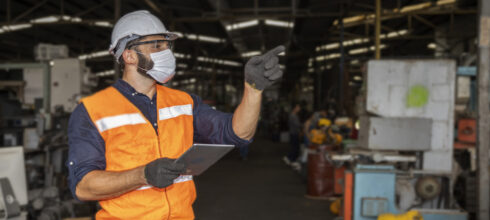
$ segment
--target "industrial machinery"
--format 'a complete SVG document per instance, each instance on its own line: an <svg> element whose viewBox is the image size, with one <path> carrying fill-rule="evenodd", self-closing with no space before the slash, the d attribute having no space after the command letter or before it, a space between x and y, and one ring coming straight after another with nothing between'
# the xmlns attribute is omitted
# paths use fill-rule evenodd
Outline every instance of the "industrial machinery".
<svg viewBox="0 0 490 220"><path fill-rule="evenodd" d="M90 93L93 85L90 75L90 70L86 68L84 62L76 58L64 58L62 59L53 59L38 63L20 63L0 64L0 70L4 71L2 76L9 80L2 80L0 86L0 149L0 185L4 196L0 200L0 218L5 217L16 219L30 218L46 220L60 219L66 217L77 217L79 212L92 213L96 204L90 203L81 204L73 199L66 183L67 170L64 166L68 152L68 142L66 134L69 116L81 97Z"/></svg>
<svg viewBox="0 0 490 220"><path fill-rule="evenodd" d="M27 217L26 207L28 203L27 190L25 171L23 149L21 145L16 147L0 148L0 166L0 219L10 219L14 218L21 219L26 219Z"/></svg>
<svg viewBox="0 0 490 220"><path fill-rule="evenodd" d="M344 220L365 220L376 219L383 214L402 214L414 209L426 219L468 219L468 214L462 210L454 198L454 185L460 171L453 161L453 144L456 68L454 60L376 60L367 62L366 86L363 111L360 116L360 125L358 146L346 149L343 153L328 156L332 161L348 163L352 169L346 170L344 185Z"/></svg>

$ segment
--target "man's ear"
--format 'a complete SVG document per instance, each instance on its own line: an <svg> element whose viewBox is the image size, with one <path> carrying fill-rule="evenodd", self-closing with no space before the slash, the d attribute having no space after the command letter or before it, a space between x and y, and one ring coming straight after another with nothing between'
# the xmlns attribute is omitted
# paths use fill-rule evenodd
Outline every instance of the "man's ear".
<svg viewBox="0 0 490 220"><path fill-rule="evenodd" d="M126 65L129 64L137 64L137 58L136 53L132 50L127 50L127 49L123 51L122 56L124 61Z"/></svg>

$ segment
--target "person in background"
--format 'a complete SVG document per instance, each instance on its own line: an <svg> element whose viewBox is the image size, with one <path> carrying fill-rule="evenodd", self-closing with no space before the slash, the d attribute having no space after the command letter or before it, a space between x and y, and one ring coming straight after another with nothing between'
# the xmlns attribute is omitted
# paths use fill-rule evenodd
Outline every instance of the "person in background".
<svg viewBox="0 0 490 220"><path fill-rule="evenodd" d="M305 148L306 147L308 147L311 142L312 137L310 135L310 131L315 128L321 118L327 118L327 110L324 108L323 108L316 111L305 121L303 128L303 133L305 134L304 139Z"/></svg>
<svg viewBox="0 0 490 220"><path fill-rule="evenodd" d="M290 139L289 140L291 148L289 153L287 156L283 157L283 161L288 165L290 165L293 169L298 170L302 167L300 165L297 161L299 155L300 145L300 136L302 124L301 123L298 115L301 110L301 106L296 103L292 105L291 111L289 115L288 121L289 129L289 135Z"/></svg>

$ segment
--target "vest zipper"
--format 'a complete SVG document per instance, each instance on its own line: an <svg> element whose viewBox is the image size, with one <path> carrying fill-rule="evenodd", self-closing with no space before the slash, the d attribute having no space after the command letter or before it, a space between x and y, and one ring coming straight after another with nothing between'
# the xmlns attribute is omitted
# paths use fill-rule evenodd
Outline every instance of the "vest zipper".
<svg viewBox="0 0 490 220"><path fill-rule="evenodd" d="M157 122L156 122L158 126L157 129L156 135L157 137L157 143L158 151L161 159L163 157L163 153L160 145L160 141L159 136L160 132L158 131L160 127L160 125L158 125L159 119L158 104L157 105ZM171 212L171 206L168 197L167 190L166 188L164 189L165 199L167 203L168 209L168 213L167 220L170 220ZM158 101L156 102L158 103Z"/></svg>
<svg viewBox="0 0 490 220"><path fill-rule="evenodd" d="M165 187L165 196L168 206L169 211L168 209L168 215L167 219L170 220L171 212L171 208L167 193L167 189Z"/></svg>
<svg viewBox="0 0 490 220"><path fill-rule="evenodd" d="M164 189L165 199L167 203L168 209L168 215L167 220L170 220L171 212L171 208L167 193L167 189L166 188ZM158 151L159 149L160 158L163 157L163 154L160 146L159 133L157 135Z"/></svg>

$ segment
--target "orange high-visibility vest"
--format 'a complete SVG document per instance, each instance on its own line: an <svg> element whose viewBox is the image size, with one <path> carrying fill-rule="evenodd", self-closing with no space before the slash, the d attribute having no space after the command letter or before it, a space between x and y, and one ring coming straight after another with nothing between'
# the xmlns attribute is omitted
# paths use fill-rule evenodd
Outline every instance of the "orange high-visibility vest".
<svg viewBox="0 0 490 220"><path fill-rule="evenodd" d="M157 94L158 136L151 124L135 105L134 105L116 89L112 86L82 100L89 115L105 142L106 171L123 171L145 165L158 158L177 158L185 152L193 143L193 100L190 95L184 92L157 85ZM102 208L96 215L96 219L194 219L192 205L196 197L195 186L191 176L184 176L177 178L171 186L161 189L149 186L145 186L112 199L99 201Z"/></svg>

